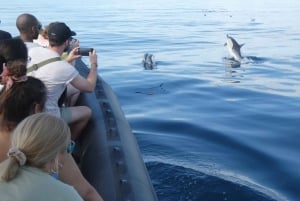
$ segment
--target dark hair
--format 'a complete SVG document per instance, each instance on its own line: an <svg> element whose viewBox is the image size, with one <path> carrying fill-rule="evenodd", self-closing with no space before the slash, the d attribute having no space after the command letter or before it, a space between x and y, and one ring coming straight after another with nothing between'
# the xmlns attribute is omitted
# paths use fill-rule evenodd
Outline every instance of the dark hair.
<svg viewBox="0 0 300 201"><path fill-rule="evenodd" d="M0 41L0 73L2 73L3 69L3 63L6 63L7 66L17 66L12 63L17 62L22 65L22 68L18 68L18 73L14 75L18 77L26 74L26 66L28 58L28 51L26 46L24 42L20 39L7 39L9 40L4 40ZM11 69L11 72L15 72L16 70Z"/></svg>
<svg viewBox="0 0 300 201"><path fill-rule="evenodd" d="M0 30L0 40L5 40L13 38L12 37L10 33L6 31L2 30Z"/></svg>
<svg viewBox="0 0 300 201"><path fill-rule="evenodd" d="M40 23L39 22L35 16L27 13L24 13L20 15L17 17L16 23L16 26L20 33L26 33L30 32L32 27L35 26L36 26Z"/></svg>
<svg viewBox="0 0 300 201"><path fill-rule="evenodd" d="M15 128L18 123L31 114L35 113L35 107L37 103L42 111L44 109L47 95L47 91L46 87L42 81L34 77L28 76L26 81L19 82L15 82L10 89L6 90L5 87L0 91L0 130L6 129L10 132Z"/></svg>

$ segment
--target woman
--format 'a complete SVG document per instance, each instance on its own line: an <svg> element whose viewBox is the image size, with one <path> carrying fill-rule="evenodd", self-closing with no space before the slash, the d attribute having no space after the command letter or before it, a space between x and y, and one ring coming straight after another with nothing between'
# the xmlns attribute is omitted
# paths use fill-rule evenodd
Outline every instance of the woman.
<svg viewBox="0 0 300 201"><path fill-rule="evenodd" d="M4 66L6 70L4 74L2 72L2 79L4 86L0 93L0 162L7 158L7 154L10 144L10 136L13 130L20 121L30 115L43 111L44 109L46 98L46 86L38 79L28 76L27 79L18 79L27 74L26 73L27 49L25 45L21 40L15 39L0 41L0 67ZM59 179L65 183L72 185L78 192L85 201L102 201L101 197L97 192L86 180L81 173L71 154L68 154L61 163L59 175ZM7 82L7 80L13 81L9 88Z"/></svg>
<svg viewBox="0 0 300 201"><path fill-rule="evenodd" d="M13 132L11 142L11 147L8 152L8 158L0 164L0 189L1 199L6 200L24 201L39 200L49 201L62 200L82 201L82 199L76 191L72 187L61 182L50 176L51 173L57 173L59 170L59 163L66 156L68 145L71 141L71 137L70 130L67 124L61 119L45 113L37 113L26 118L20 123L18 125Z"/></svg>

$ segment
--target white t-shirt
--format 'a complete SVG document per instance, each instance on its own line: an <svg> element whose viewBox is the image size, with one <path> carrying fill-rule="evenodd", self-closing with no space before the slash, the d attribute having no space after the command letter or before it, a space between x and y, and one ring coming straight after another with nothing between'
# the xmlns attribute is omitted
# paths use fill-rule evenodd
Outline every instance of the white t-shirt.
<svg viewBox="0 0 300 201"><path fill-rule="evenodd" d="M72 65L62 59L61 61L56 61L45 65L34 71L28 73L28 75L35 77L43 81L46 86L48 91L46 105L46 111L60 118L60 111L58 105L58 100L62 94L67 84L68 84L79 74L77 70ZM58 53L49 49L40 46L38 47L34 47L28 48L29 61L28 62L27 67L34 65L32 64L37 64L48 59L61 56Z"/></svg>
<svg viewBox="0 0 300 201"><path fill-rule="evenodd" d="M37 43L29 42L25 42L25 46L26 45L28 50L34 47L40 47L42 46Z"/></svg>
<svg viewBox="0 0 300 201"><path fill-rule="evenodd" d="M26 166L20 168L16 178L8 182L0 182L0 200L3 201L83 201L83 200L72 186L65 184L60 181L55 179L47 173L39 169Z"/></svg>

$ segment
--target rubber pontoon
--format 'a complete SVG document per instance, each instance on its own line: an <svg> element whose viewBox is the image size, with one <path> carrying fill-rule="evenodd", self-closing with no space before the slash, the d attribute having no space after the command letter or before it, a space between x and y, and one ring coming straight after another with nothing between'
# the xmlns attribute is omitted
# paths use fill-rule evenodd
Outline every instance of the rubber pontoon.
<svg viewBox="0 0 300 201"><path fill-rule="evenodd" d="M97 85L94 93L82 93L79 98L78 105L88 105L93 111L92 117L84 132L79 140L76 152L79 153L79 166L83 174L86 178L96 189L101 195L105 201L157 201L157 197L155 192L135 138L122 110L116 96L110 86L98 75ZM89 69L80 59L76 64L76 67L82 76L87 76Z"/></svg>

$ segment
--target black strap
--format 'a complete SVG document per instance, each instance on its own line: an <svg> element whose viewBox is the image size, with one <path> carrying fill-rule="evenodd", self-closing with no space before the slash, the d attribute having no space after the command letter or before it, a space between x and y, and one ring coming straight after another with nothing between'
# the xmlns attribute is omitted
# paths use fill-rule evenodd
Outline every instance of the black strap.
<svg viewBox="0 0 300 201"><path fill-rule="evenodd" d="M45 65L56 61L60 61L61 59L61 57L53 57L55 58L51 58L43 61L37 64L33 64L33 65L27 68L27 73L34 71Z"/></svg>

